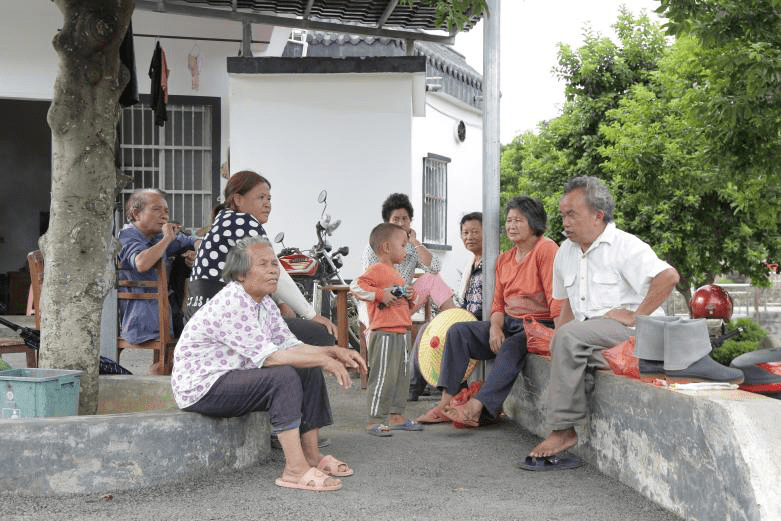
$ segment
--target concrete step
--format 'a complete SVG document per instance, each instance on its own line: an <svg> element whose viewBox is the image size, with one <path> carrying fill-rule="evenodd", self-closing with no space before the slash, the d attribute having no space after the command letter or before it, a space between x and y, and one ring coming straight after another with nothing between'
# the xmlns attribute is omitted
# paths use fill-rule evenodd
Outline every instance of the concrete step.
<svg viewBox="0 0 781 521"><path fill-rule="evenodd" d="M256 412L235 418L216 418L180 411L176 407L171 394L170 377L152 376L100 376L100 415L89 416L51 417L0 421L0 492L35 496L102 493L108 490L127 490L189 480L198 476L229 470L242 469L266 460L270 454L270 424L268 412Z"/></svg>
<svg viewBox="0 0 781 521"><path fill-rule="evenodd" d="M731 520L776 521L781 520L781 489L778 485L781 474L781 401L742 391L716 391L678 392L616 375L608 371L597 371L589 398L591 414L587 424L578 428L579 444L573 451L607 475L614 477L652 500L686 519L701 521ZM550 360L544 357L531 355L504 406L505 412L523 427L540 436L548 435L544 420L544 397L549 386Z"/></svg>

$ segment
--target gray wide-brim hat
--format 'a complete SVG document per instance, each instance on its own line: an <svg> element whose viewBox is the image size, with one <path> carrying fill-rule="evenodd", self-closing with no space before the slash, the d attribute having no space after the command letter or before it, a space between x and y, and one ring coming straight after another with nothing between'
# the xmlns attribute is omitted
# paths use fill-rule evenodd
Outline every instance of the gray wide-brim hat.
<svg viewBox="0 0 781 521"><path fill-rule="evenodd" d="M709 354L712 348L706 319L692 319L682 318L677 321L665 323L664 334L664 367L665 371L674 370L682 370Z"/></svg>
<svg viewBox="0 0 781 521"><path fill-rule="evenodd" d="M648 360L660 361L664 360L664 337L665 325L680 320L680 317L674 316L638 316L636 320L635 331L635 354L637 358Z"/></svg>
<svg viewBox="0 0 781 521"><path fill-rule="evenodd" d="M758 364L781 363L781 348L774 348L772 349L766 349L745 353L733 359L729 366L742 370L745 376L742 388L756 392L781 392L781 376L758 366Z"/></svg>

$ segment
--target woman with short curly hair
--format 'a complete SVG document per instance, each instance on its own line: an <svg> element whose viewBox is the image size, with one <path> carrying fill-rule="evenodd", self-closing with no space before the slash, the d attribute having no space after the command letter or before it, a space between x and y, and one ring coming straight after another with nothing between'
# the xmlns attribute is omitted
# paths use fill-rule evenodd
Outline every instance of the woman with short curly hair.
<svg viewBox="0 0 781 521"><path fill-rule="evenodd" d="M440 310L444 310L456 307L453 298L453 292L444 282L438 274L441 269L440 260L418 240L416 231L410 227L414 212L407 194L393 193L383 202L381 214L383 221L400 226L406 231L408 238L406 247L407 255L403 262L395 266L402 276L406 285L412 285L416 269L421 269L426 273L414 280L414 286L421 305L425 304L428 299L434 302ZM364 271L371 265L378 262L377 256L368 244L362 255L362 264Z"/></svg>

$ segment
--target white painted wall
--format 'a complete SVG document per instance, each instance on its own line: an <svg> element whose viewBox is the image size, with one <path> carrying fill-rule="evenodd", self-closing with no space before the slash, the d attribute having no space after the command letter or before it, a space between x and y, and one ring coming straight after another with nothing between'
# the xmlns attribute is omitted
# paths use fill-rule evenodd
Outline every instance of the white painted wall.
<svg viewBox="0 0 781 521"><path fill-rule="evenodd" d="M451 158L448 168L447 241L453 250L447 251L435 251L442 261L442 277L452 288L456 287L460 276L459 271L470 255L461 243L459 221L464 214L482 210L482 114L475 109L446 94L438 93L426 93L426 117L413 120L413 136L411 160L412 182L410 197L416 212L413 227L420 233L421 222L417 214L422 214L422 159L430 153ZM463 143L456 140L455 129L460 119L466 123L466 138Z"/></svg>
<svg viewBox="0 0 781 521"><path fill-rule="evenodd" d="M285 231L285 245L309 249L316 241L314 227L322 209L316 199L321 189L328 189L328 213L343 221L333 238L333 246L349 245L351 254L345 259L344 274L348 279L360 274L360 253L367 243L370 229L381 221L380 208L385 196L395 191L409 193L411 185L410 158L412 137L412 74L261 74L245 75L235 74L230 77L231 133L231 172L253 168L271 181L273 210L266 229L272 238L277 232Z"/></svg>
<svg viewBox="0 0 781 521"><path fill-rule="evenodd" d="M192 89L192 79L186 58L197 42L167 38L163 35L235 39L240 40L242 36L242 25L237 22L166 14L137 10L132 17L134 33L161 35L160 42L165 51L170 72L168 86L170 95L208 96L221 98L222 131L221 158L225 158L229 141L228 126L228 85L225 58L238 55L240 42L220 42L198 41L202 63L199 90ZM52 39L63 24L63 16L55 4L47 0L3 0L0 7L0 98L35 99L51 100L60 61L52 45ZM150 91L149 67L156 40L152 38L135 36L134 43L139 92L147 95ZM269 46L255 45L252 51L259 55L259 51L280 56L290 29L274 28ZM269 34L265 27L254 27L254 39L261 39Z"/></svg>
<svg viewBox="0 0 781 521"><path fill-rule="evenodd" d="M139 92L147 95L150 91L149 67L156 39L138 34L159 35L161 44L166 51L168 67L171 71L168 85L170 94L216 97L221 99L221 142L218 146L220 163L226 158L230 137L228 133L228 89L226 57L238 55L242 33L241 23L137 11L133 14L134 44ZM5 130L0 137L0 161L5 167L0 170L0 183L7 187L28 188L24 200L15 199L12 190L0 191L0 273L17 269L26 264L26 252L36 248L39 225L39 212L48 211L50 190L49 149L42 142L49 139L44 112L37 107L33 118L29 111L23 125L15 128L12 121L30 104L19 104L0 115ZM0 100L39 100L45 107L51 100L60 59L52 46L52 40L63 23L63 15L51 0L0 0ZM289 34L289 29L253 26L253 40L271 40L271 45L254 44L252 52L280 55ZM197 43L202 61L199 89L193 89L190 71L187 67L187 56ZM215 42L172 39L165 35L232 39L236 42Z"/></svg>
<svg viewBox="0 0 781 521"><path fill-rule="evenodd" d="M469 255L461 244L458 221L464 213L481 209L482 200L481 165L481 114L447 95L426 94L426 117L411 117L412 89L422 86L408 74L325 74L243 75L230 76L231 133L231 172L252 168L271 180L273 208L267 228L270 237L284 230L286 245L308 248L315 242L314 225L322 209L316 202L317 193L324 188L328 190L329 213L343 220L333 239L334 246L348 245L352 253L346 258L344 276L351 279L360 273L360 254L367 243L370 229L381 221L381 204L391 192L409 193L416 212L422 211L422 158L432 152L452 159L448 167L448 243L454 248L449 252L436 252L443 259L443 277L453 287L458 281L457 271ZM460 119L467 123L467 140L458 144L453 130ZM419 231L420 220L416 217L412 225Z"/></svg>
<svg viewBox="0 0 781 521"><path fill-rule="evenodd" d="M26 99L51 99L57 70L57 57L52 45L52 40L58 28L62 27L62 14L52 2L40 0L30 1L4 1L0 7L0 84L0 97Z"/></svg>
<svg viewBox="0 0 781 521"><path fill-rule="evenodd" d="M360 272L359 258L372 226L380 221L380 203L393 191L408 193L416 210L421 211L422 158L429 152L452 158L449 168L448 239L454 250L442 255L445 279L453 286L457 278L455 271L467 254L459 240L458 221L464 212L480 209L482 197L481 174L481 115L447 95L427 93L425 118L412 117L413 91L422 85L421 79L410 75L301 75L292 83L289 77L265 75L260 86L258 77L235 77L229 81L225 57L238 55L240 42L197 42L203 62L199 90L193 91L186 58L196 42L160 37L170 71L169 94L219 97L222 101L221 163L231 147L231 172L250 167L271 178L275 205L268 228L271 235L285 230L288 244L308 248L315 242L314 223L321 213L315 197L323 187L329 190L329 213L344 220L332 241L336 247L347 243L351 249L344 272L351 278ZM0 6L0 98L51 100L59 60L50 42L62 24L62 13L48 0L5 1ZM241 39L240 23L138 11L133 16L134 33ZM140 93L149 93L148 67L156 39L135 37L135 50ZM272 34L273 43L263 52L278 56L289 31L276 27ZM465 121L468 129L466 143L456 144L453 129L458 118ZM256 27L255 38L261 38L263 30ZM0 173L0 181L8 179L9 172ZM253 52L263 51L262 46L254 46Z"/></svg>

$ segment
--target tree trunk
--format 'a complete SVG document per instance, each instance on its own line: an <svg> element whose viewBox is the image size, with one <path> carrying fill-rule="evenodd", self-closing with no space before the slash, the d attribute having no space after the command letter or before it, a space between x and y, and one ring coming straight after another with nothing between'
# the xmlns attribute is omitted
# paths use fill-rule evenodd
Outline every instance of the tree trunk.
<svg viewBox="0 0 781 521"><path fill-rule="evenodd" d="M681 284L677 286L678 290L684 298L687 305L688 311L691 317L691 306L692 292L690 286Z"/></svg>
<svg viewBox="0 0 781 521"><path fill-rule="evenodd" d="M97 410L100 318L103 300L114 283L116 242L112 234L112 214L118 189L118 177L114 162L115 133L120 111L118 99L130 76L127 68L120 65L119 48L128 27L134 7L134 0L53 0L65 17L63 27L52 43L60 58L60 65L48 118L53 140L51 205L49 229L40 242L45 264L45 273L41 299L41 319L42 339L39 361L41 367L82 370L79 414L93 414Z"/></svg>

